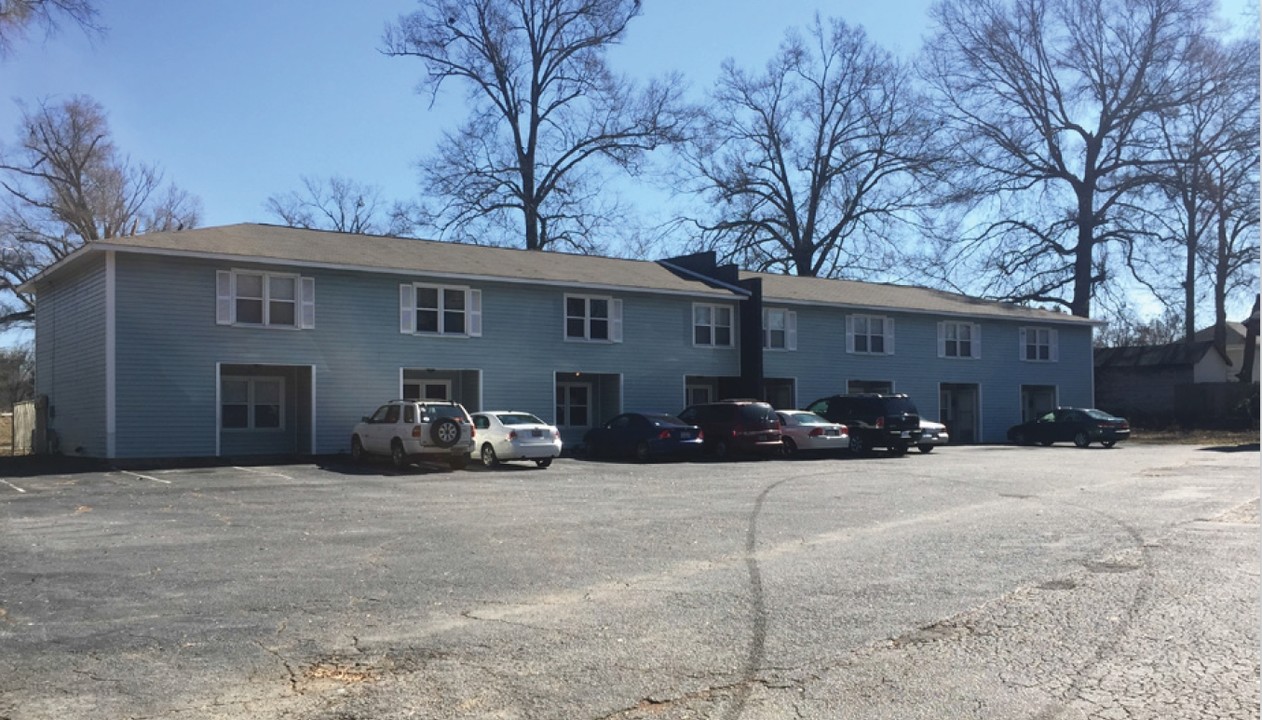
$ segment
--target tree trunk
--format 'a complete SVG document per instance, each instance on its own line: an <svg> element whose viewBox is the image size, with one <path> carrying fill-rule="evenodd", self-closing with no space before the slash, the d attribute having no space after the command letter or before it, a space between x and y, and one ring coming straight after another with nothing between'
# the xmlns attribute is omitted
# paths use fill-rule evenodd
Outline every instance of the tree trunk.
<svg viewBox="0 0 1262 720"><path fill-rule="evenodd" d="M1093 282L1092 266L1093 252L1095 242L1094 233L1095 226L1093 204L1093 199L1089 192L1079 197L1078 216L1078 235L1074 262L1073 295L1070 308L1072 315L1086 318L1090 317Z"/></svg>

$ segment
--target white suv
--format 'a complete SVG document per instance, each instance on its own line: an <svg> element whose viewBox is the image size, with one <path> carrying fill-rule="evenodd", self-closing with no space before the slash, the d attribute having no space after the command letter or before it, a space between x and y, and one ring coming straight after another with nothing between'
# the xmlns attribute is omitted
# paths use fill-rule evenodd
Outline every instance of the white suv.
<svg viewBox="0 0 1262 720"><path fill-rule="evenodd" d="M429 401L395 400L380 406L372 416L363 418L355 427L351 439L351 457L357 461L370 454L389 456L395 467L401 468L419 459L444 460L455 470L463 469L469 461L469 453L475 447L473 423L464 407L457 403Z"/></svg>

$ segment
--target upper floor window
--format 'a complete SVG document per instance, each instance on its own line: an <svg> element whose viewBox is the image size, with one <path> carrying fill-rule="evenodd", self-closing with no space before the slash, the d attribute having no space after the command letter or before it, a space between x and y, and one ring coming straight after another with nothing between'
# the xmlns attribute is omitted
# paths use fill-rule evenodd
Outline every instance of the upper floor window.
<svg viewBox="0 0 1262 720"><path fill-rule="evenodd" d="M894 319L886 316L864 315L849 315L847 319L847 351L851 353L866 354L894 354Z"/></svg>
<svg viewBox="0 0 1262 720"><path fill-rule="evenodd" d="M606 342L622 342L622 301L608 297L592 296L565 295L565 336L566 340Z"/></svg>
<svg viewBox="0 0 1262 720"><path fill-rule="evenodd" d="M314 278L290 274L241 270L217 271L217 323L254 326L293 328L314 328Z"/></svg>
<svg viewBox="0 0 1262 720"><path fill-rule="evenodd" d="M797 330L796 325L796 312L778 308L768 308L763 310L763 347L768 349L795 350Z"/></svg>
<svg viewBox="0 0 1262 720"><path fill-rule="evenodd" d="M404 334L418 334L470 337L481 336L481 291L466 287L412 283L400 285L400 332Z"/></svg>
<svg viewBox="0 0 1262 720"><path fill-rule="evenodd" d="M963 322L945 321L938 323L938 356L949 358L980 358L980 328L978 324Z"/></svg>
<svg viewBox="0 0 1262 720"><path fill-rule="evenodd" d="M1025 361L1044 362L1054 362L1058 360L1058 333L1056 329L1033 327L1022 327L1019 332L1019 340L1020 358Z"/></svg>
<svg viewBox="0 0 1262 720"><path fill-rule="evenodd" d="M734 342L733 334L733 308L728 305L698 304L693 304L694 345L717 347L732 347Z"/></svg>

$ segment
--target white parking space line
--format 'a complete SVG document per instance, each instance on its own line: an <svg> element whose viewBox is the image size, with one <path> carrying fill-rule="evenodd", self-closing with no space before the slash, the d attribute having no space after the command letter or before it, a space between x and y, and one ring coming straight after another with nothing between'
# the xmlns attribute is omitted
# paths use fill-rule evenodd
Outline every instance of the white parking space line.
<svg viewBox="0 0 1262 720"><path fill-rule="evenodd" d="M262 470L255 468L234 466L233 469L260 475L279 477L288 480L293 480L293 477L274 471Z"/></svg>
<svg viewBox="0 0 1262 720"><path fill-rule="evenodd" d="M165 484L172 484L171 481L128 471L117 471L121 473L140 479Z"/></svg>
<svg viewBox="0 0 1262 720"><path fill-rule="evenodd" d="M7 481L0 479L0 483L4 484L20 493L26 493L26 490L11 483Z"/></svg>

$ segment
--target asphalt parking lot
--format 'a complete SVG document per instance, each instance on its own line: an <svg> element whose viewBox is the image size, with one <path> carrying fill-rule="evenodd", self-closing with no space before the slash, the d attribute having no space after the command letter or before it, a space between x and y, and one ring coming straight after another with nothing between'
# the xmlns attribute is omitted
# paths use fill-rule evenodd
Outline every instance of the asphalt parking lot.
<svg viewBox="0 0 1262 720"><path fill-rule="evenodd" d="M0 718L292 718L304 720L391 720L395 718L1067 718L1256 718L1258 714L1258 452L1134 444L1114 449L955 447L897 458L636 465L561 459L545 471L528 464L454 472L435 465L398 472L381 465L320 464L27 474L0 478Z"/></svg>

